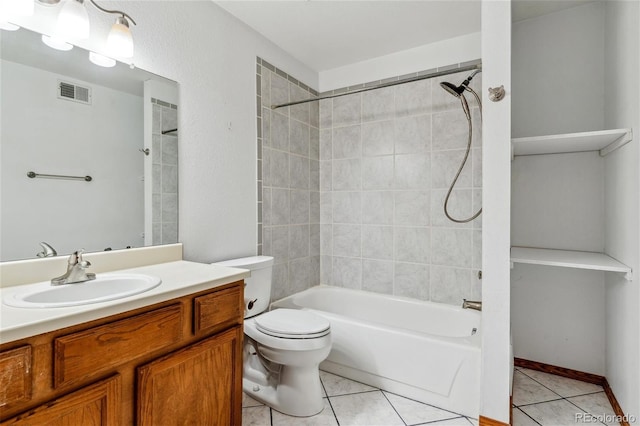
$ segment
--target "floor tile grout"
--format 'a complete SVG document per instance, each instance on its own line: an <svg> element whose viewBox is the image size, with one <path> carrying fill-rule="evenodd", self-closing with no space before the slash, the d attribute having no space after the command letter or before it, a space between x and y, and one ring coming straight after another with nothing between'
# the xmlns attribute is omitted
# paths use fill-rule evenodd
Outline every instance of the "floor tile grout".
<svg viewBox="0 0 640 426"><path fill-rule="evenodd" d="M395 414L405 426L413 426L437 424L441 422L452 422L457 424L456 420L460 418L459 422L465 422L473 426L477 420L461 414L435 406L431 404L427 404L378 388L331 373L327 373L347 381L347 385L342 389L349 389L348 382L352 382L370 387L372 389L353 392L340 393L335 395L329 395L327 391L328 388L324 381L320 380L324 392L323 399L326 398L332 417L338 426L340 426L340 421L333 405L333 398L340 398L365 394L373 394L380 391L386 403L380 402L376 405L388 410L388 403ZM583 409L578 403L570 400L581 397L587 397L581 405L585 403L589 404L589 398L604 393L604 389L570 396L562 396L545 384L528 375L524 372L515 367L515 370L521 372L526 377L558 397L553 399L531 403L518 405L513 404L513 409L517 411L518 415L522 415L538 426L548 426L553 423L553 419L548 419L542 416L540 422L524 411L524 408L536 406L543 406L552 402L565 401L578 410L594 415L599 413L592 413L588 410ZM452 416L420 423L411 423L405 420L401 414L401 412L392 401L391 396L401 398L444 412L445 416L451 415ZM279 421L274 415L274 409L255 400L250 403L251 405L243 406L243 409L257 409L261 407L265 407L269 409L269 420L266 419L266 412L261 411L265 424L273 425L277 426ZM342 385L339 381L333 389L339 390ZM329 418L331 418L328 412L324 414ZM514 393L518 388L514 386ZM374 400L379 398L371 396ZM569 406L563 405L568 410ZM570 392L572 387L568 387ZM398 399L399 404L402 400ZM580 389L579 385L576 390ZM389 415L393 412L389 411Z"/></svg>
<svg viewBox="0 0 640 426"><path fill-rule="evenodd" d="M520 407L514 407L522 413L529 418L538 425L542 426L541 423L538 422L530 416L525 412L522 410L518 408Z"/></svg>
<svg viewBox="0 0 640 426"><path fill-rule="evenodd" d="M405 426L407 426L407 423L390 400L389 400L387 396L383 390L380 390L380 391L385 399L391 406L401 420Z"/></svg>

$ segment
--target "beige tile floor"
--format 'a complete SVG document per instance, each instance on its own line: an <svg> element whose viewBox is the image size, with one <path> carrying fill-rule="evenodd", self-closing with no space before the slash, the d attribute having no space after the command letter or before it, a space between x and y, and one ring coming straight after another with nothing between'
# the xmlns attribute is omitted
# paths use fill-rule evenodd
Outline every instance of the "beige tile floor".
<svg viewBox="0 0 640 426"><path fill-rule="evenodd" d="M280 426L284 425L329 426L363 425L367 426L420 425L426 424L433 425L466 426L477 425L477 420L468 418L456 413L418 402L360 383L329 373L321 371L320 375L325 394L325 409L316 416L305 418L287 416L267 407L244 394L243 401L243 426Z"/></svg>
<svg viewBox="0 0 640 426"><path fill-rule="evenodd" d="M606 417L615 417L615 414L602 387L600 386L523 368L516 367L514 374L513 407L513 420L514 426L527 426L531 425L556 426L583 424L604 425L618 425ZM586 418L585 414L589 414L604 421L580 420Z"/></svg>
<svg viewBox="0 0 640 426"><path fill-rule="evenodd" d="M470 418L429 405L420 403L367 385L321 371L321 380L325 395L325 409L316 416L305 418L291 417L278 412L245 395L243 399L243 426L270 426L293 425L318 426L339 425L392 426L435 425L464 426L477 425L477 419ZM559 426L581 424L575 420L578 413L587 413L597 416L614 414L602 387L582 382L517 367L514 373L513 417L514 426ZM583 424L616 424L586 422Z"/></svg>

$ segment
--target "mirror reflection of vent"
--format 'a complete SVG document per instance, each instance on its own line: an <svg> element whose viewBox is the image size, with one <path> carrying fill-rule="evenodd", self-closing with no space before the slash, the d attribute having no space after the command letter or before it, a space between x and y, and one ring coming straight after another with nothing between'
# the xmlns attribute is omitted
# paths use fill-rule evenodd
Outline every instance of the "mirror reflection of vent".
<svg viewBox="0 0 640 426"><path fill-rule="evenodd" d="M91 89L87 87L80 86L67 82L59 81L58 92L58 98L77 102L89 105L91 104Z"/></svg>

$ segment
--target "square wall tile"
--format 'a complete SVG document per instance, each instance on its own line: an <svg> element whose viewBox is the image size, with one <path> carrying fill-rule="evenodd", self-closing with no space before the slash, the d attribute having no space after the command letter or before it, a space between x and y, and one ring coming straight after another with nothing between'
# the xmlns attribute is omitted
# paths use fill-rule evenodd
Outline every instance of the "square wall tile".
<svg viewBox="0 0 640 426"><path fill-rule="evenodd" d="M294 225L289 227L289 259L295 259L309 256L309 252L310 232L309 225Z"/></svg>
<svg viewBox="0 0 640 426"><path fill-rule="evenodd" d="M334 128L356 124L360 124L361 110L361 95L359 94L344 96L333 99L332 124Z"/></svg>
<svg viewBox="0 0 640 426"><path fill-rule="evenodd" d="M396 261L422 263L426 264L430 262L430 247L431 229L423 227L396 227L394 233L394 243L395 253L394 257Z"/></svg>
<svg viewBox="0 0 640 426"><path fill-rule="evenodd" d="M392 260L394 255L393 250L393 243L394 228L390 226L363 225L362 228L362 257L372 259L383 259Z"/></svg>
<svg viewBox="0 0 640 426"><path fill-rule="evenodd" d="M366 92L362 94L362 122L387 120L394 117L396 107L395 100L394 88L390 87Z"/></svg>
<svg viewBox="0 0 640 426"><path fill-rule="evenodd" d="M409 154L405 155L395 155L395 189L422 189L429 188L430 183L431 165L431 161L428 154Z"/></svg>
<svg viewBox="0 0 640 426"><path fill-rule="evenodd" d="M292 153L304 156L309 157L310 143L310 133L308 124L292 119L290 122L290 131L289 135L290 151Z"/></svg>
<svg viewBox="0 0 640 426"><path fill-rule="evenodd" d="M362 289L368 291L385 294L393 294L393 261L383 261L379 260L363 259L362 262Z"/></svg>
<svg viewBox="0 0 640 426"><path fill-rule="evenodd" d="M332 162L332 188L334 191L339 190L360 190L361 186L361 159L348 159L346 160L336 160Z"/></svg>
<svg viewBox="0 0 640 426"><path fill-rule="evenodd" d="M395 138L394 127L394 123L391 119L387 121L373 122L363 123L361 128L362 130L362 155L367 156L390 155L394 154L394 142Z"/></svg>
<svg viewBox="0 0 640 426"><path fill-rule="evenodd" d="M457 305L461 304L464 298L470 299L471 281L471 270L467 269L462 269L432 265L430 272L430 285L431 295L430 299L435 302L445 303Z"/></svg>
<svg viewBox="0 0 640 426"><path fill-rule="evenodd" d="M357 289L361 289L362 271L361 258L351 258L334 256L332 259L333 260L332 269L332 285L348 288Z"/></svg>
<svg viewBox="0 0 640 426"><path fill-rule="evenodd" d="M421 80L413 83L395 86L396 110L396 116L401 117L431 113L432 109L431 88L431 80Z"/></svg>
<svg viewBox="0 0 640 426"><path fill-rule="evenodd" d="M359 224L361 221L361 192L335 192L333 195L333 223L344 223Z"/></svg>
<svg viewBox="0 0 640 426"><path fill-rule="evenodd" d="M425 264L407 263L396 262L394 269L394 295L409 297L421 300L429 300L430 296L430 291L429 266Z"/></svg>
<svg viewBox="0 0 640 426"><path fill-rule="evenodd" d="M394 183L394 156L380 156L378 157L366 157L362 159L362 188L366 190L376 190L393 189Z"/></svg>
<svg viewBox="0 0 640 426"><path fill-rule="evenodd" d="M352 125L352 126L337 128L333 130L332 141L332 148L333 158L337 159L352 158L359 158L361 155L361 129L360 125Z"/></svg>
<svg viewBox="0 0 640 426"><path fill-rule="evenodd" d="M394 223L398 225L403 225L426 226L430 224L430 195L429 191L417 191L412 190L408 191L394 191L395 215Z"/></svg>
<svg viewBox="0 0 640 426"><path fill-rule="evenodd" d="M364 191L362 194L362 224L373 224L388 225L393 224L394 212L394 193L391 191Z"/></svg>
<svg viewBox="0 0 640 426"><path fill-rule="evenodd" d="M419 115L421 116L406 117L395 120L395 153L399 154L420 153L424 153L430 150L431 146L432 127L431 126L431 115Z"/></svg>
<svg viewBox="0 0 640 426"><path fill-rule="evenodd" d="M361 257L361 225L343 225L333 224L333 255L337 256Z"/></svg>

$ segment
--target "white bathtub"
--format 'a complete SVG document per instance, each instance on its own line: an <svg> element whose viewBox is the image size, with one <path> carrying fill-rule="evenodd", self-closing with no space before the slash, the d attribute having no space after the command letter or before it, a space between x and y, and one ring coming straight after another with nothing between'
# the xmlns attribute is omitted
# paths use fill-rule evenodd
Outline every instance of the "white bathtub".
<svg viewBox="0 0 640 426"><path fill-rule="evenodd" d="M332 350L326 361L321 364L321 369L416 400L476 418L479 413L480 369L480 312L444 304L418 301L406 298L327 286L318 286L290 296L272 304L273 308L292 308L309 310L331 320Z"/></svg>

